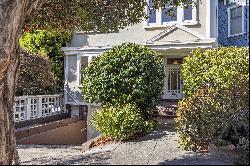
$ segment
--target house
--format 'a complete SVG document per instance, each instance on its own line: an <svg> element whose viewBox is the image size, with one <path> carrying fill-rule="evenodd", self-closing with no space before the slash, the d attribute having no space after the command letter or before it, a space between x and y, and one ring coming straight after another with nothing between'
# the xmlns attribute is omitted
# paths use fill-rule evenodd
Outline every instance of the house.
<svg viewBox="0 0 250 166"><path fill-rule="evenodd" d="M93 59L114 46L119 45L125 42L130 42L144 45L160 53L164 60L165 72L166 75L164 89L162 99L171 100L178 100L183 98L184 96L182 89L183 83L180 77L180 67L183 61L183 57L188 56L193 49L199 48L208 49L217 47L219 45L232 45L231 39L233 40L232 36L236 36L236 32L242 33L234 27L234 21L241 21L239 20L235 20L227 21L225 11L229 10L230 12L234 13L233 9L226 7L231 4L231 2L222 0L193 0L195 5L187 8L177 7L173 16L166 15L164 10L157 10L150 15L150 18L138 24L121 29L118 33L103 34L99 34L80 32L75 33L74 37L67 47L62 48L65 54L65 92L64 90L65 103L73 116L77 116L84 110L84 106L88 106L88 117L92 111L99 106L97 105L87 103L84 99L84 94L81 93L81 84L83 77L81 73L91 61ZM231 26L229 31L231 35L228 37L226 23L229 22ZM144 9L148 12L147 8ZM241 36L245 35L244 32ZM219 20L226 19L223 21Z"/></svg>
<svg viewBox="0 0 250 166"><path fill-rule="evenodd" d="M218 3L218 44L221 46L248 46L249 42L249 0L219 0Z"/></svg>

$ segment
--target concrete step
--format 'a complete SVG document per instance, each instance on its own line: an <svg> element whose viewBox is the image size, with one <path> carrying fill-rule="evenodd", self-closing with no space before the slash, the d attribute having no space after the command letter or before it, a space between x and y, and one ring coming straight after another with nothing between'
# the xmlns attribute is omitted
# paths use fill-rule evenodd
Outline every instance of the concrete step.
<svg viewBox="0 0 250 166"><path fill-rule="evenodd" d="M162 101L156 106L156 110L154 112L154 116L165 117L176 117L176 112L178 108L178 101Z"/></svg>

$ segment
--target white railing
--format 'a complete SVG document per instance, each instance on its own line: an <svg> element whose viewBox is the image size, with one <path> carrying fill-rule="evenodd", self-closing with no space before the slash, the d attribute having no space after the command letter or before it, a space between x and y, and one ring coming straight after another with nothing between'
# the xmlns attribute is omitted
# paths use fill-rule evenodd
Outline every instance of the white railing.
<svg viewBox="0 0 250 166"><path fill-rule="evenodd" d="M63 102L63 97L62 93L57 95L47 95L29 96L25 96L15 97L14 108L14 118L15 122L17 122L29 120L38 118L45 117L57 114L64 113Z"/></svg>

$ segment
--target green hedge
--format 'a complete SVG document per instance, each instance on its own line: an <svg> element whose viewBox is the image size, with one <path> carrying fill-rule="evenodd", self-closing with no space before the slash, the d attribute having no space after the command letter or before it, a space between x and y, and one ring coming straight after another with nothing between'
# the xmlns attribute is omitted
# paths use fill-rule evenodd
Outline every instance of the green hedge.
<svg viewBox="0 0 250 166"><path fill-rule="evenodd" d="M104 105L109 104L114 105L133 104L138 107L142 111L144 115L147 115L146 111L155 106L156 103L159 99L163 89L164 79L164 69L163 65L162 60L155 52L148 48L140 45L129 43L125 43L121 45L114 47L110 50L104 53L100 56L93 60L88 67L84 70L83 91L84 96L85 94L85 99L92 103L100 103Z"/></svg>
<svg viewBox="0 0 250 166"><path fill-rule="evenodd" d="M36 54L46 57L48 57L52 64L52 67L54 74L61 82L60 84L63 85L63 81L64 77L63 73L64 71L64 55L62 51L61 52L61 47L65 45L65 43L71 39L71 34L69 33L61 33L53 31L39 30L32 32L27 32L20 38L19 43L20 47L25 50L33 54L38 55Z"/></svg>
<svg viewBox="0 0 250 166"><path fill-rule="evenodd" d="M58 83L58 79L54 74L53 69L52 71L52 66L49 59L45 57L34 55L25 51L20 51L19 54L20 54L21 62L20 67L18 70L18 77L16 91L16 96L31 95L40 95L49 94L62 93L62 88Z"/></svg>
<svg viewBox="0 0 250 166"><path fill-rule="evenodd" d="M219 137L224 130L231 127L236 128L241 127L237 125L240 124L243 119L239 120L237 124L235 122L231 117L237 118L241 112L249 113L249 81L249 52L248 48L243 48L230 47L226 48L221 48L206 50L206 51L199 49L193 51L190 56L186 57L182 66L182 75L184 83L184 91L187 95L187 98L180 102L176 120L177 124L177 129L180 134L180 143L183 148L189 150L196 150L207 149L208 142ZM249 124L244 123L245 127L249 129Z"/></svg>

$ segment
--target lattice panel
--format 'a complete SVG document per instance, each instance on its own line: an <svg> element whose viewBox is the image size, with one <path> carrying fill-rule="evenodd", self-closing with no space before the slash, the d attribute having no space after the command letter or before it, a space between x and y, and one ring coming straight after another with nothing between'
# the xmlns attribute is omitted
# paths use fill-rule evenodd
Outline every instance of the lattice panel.
<svg viewBox="0 0 250 166"><path fill-rule="evenodd" d="M63 111L62 106L62 101L61 97L45 97L47 98L42 98L42 116L47 116L49 115L61 113Z"/></svg>
<svg viewBox="0 0 250 166"><path fill-rule="evenodd" d="M38 99L36 98L31 98L30 101L31 102L30 105L30 118L33 119L37 118L38 116Z"/></svg>
<svg viewBox="0 0 250 166"><path fill-rule="evenodd" d="M17 99L16 101L15 99L14 108L14 115L15 121L23 121L25 120L25 116L26 110L27 109L26 104L27 100L25 99Z"/></svg>

